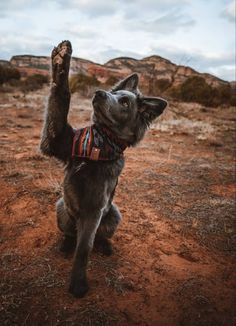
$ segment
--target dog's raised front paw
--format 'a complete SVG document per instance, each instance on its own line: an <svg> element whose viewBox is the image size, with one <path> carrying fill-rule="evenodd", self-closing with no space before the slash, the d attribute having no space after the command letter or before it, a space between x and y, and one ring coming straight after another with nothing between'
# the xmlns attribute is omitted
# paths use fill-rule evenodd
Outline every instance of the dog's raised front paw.
<svg viewBox="0 0 236 326"><path fill-rule="evenodd" d="M72 52L72 46L70 42L71 41L65 40L58 44L58 46L53 48L52 52L51 57L53 61L53 63L57 63L61 64L63 61L64 57L66 57L71 56Z"/></svg>
<svg viewBox="0 0 236 326"><path fill-rule="evenodd" d="M52 64L52 74L53 82L57 84L61 81L63 80L63 78L67 79L69 72L70 61L72 52L72 47L70 41L66 40L59 43L57 47L54 47L51 54Z"/></svg>

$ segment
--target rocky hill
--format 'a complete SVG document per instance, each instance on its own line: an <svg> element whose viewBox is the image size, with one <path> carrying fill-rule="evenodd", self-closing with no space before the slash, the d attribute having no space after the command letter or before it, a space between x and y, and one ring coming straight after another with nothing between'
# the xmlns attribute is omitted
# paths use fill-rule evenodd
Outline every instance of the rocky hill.
<svg viewBox="0 0 236 326"><path fill-rule="evenodd" d="M16 55L18 56L13 56L10 61L11 65L16 68L20 71L22 76L25 77L34 74L48 75L49 74L50 64L50 58L45 56L22 55Z"/></svg>
<svg viewBox="0 0 236 326"><path fill-rule="evenodd" d="M106 83L110 78L117 79L121 78L133 72L136 72L140 74L142 89L151 93L154 81L162 84L167 87L175 87L183 83L188 77L195 76L203 77L209 86L218 87L224 85L229 85L229 83L209 74L202 74L187 66L177 65L166 59L156 55L155 55L138 60L132 58L124 57L116 58L109 61L103 65L98 64L88 60L73 57L71 63L71 75L78 73L84 74L88 76L95 76L102 83ZM48 75L50 70L50 57L42 56L21 55L17 56L13 56L10 61L10 64L20 70L22 76L26 76L36 74Z"/></svg>

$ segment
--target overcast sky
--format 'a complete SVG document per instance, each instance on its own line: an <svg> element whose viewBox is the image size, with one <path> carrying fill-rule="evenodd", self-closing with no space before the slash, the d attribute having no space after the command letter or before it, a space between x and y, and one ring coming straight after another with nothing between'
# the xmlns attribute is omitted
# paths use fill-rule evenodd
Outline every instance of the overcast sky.
<svg viewBox="0 0 236 326"><path fill-rule="evenodd" d="M0 59L10 59L12 55L26 54L43 55L49 55L53 46L63 39L69 39L73 46L73 55L97 62L104 63L110 59L119 56L130 56L136 58L140 58L156 54L166 58L178 64L188 65L201 72L209 72L223 79L231 81L236 79L235 74L235 0L85 0L0 0Z"/></svg>

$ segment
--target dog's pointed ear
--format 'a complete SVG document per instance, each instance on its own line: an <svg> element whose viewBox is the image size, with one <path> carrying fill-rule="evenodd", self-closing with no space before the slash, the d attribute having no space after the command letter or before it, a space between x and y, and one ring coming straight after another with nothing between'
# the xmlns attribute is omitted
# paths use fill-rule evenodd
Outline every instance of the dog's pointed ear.
<svg viewBox="0 0 236 326"><path fill-rule="evenodd" d="M139 78L137 73L133 73L126 78L122 80L112 87L112 91L125 90L131 91L132 92L136 91L138 86Z"/></svg>
<svg viewBox="0 0 236 326"><path fill-rule="evenodd" d="M141 115L145 121L149 124L156 118L163 113L164 110L168 104L169 103L165 100L161 98L157 97L140 97L139 100L138 109Z"/></svg>

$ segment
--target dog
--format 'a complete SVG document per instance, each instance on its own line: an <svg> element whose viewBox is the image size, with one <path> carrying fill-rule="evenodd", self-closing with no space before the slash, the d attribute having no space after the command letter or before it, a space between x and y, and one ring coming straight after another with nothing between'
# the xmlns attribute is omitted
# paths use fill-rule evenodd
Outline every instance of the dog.
<svg viewBox="0 0 236 326"><path fill-rule="evenodd" d="M62 41L58 46L54 48L51 55L52 64L52 80L40 145L41 152L48 156L52 156L65 163L65 175L63 185L63 197L56 202L56 211L58 227L63 232L64 236L61 247L61 251L68 252L75 249L73 266L70 280L69 291L76 297L83 297L89 289L86 273L89 254L94 246L104 254L112 255L112 246L110 240L116 230L121 218L121 214L117 206L113 203L113 199L119 176L124 166L124 151L126 147L133 146L140 142L151 123L155 118L162 114L167 105L167 101L161 98L143 96L138 88L139 77L135 72L119 82L109 91L97 90L92 99L93 112L91 125L85 128L76 130L71 127L67 120L70 102L70 95L68 78L72 48L70 41Z"/></svg>

